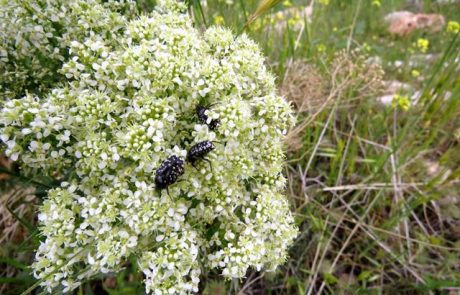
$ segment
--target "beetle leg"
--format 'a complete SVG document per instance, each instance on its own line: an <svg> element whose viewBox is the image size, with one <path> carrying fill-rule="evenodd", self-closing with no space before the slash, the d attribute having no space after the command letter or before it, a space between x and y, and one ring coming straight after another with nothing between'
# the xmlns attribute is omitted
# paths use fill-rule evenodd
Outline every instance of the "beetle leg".
<svg viewBox="0 0 460 295"><path fill-rule="evenodd" d="M166 189L168 197L172 200L169 190L169 187L166 188Z"/></svg>
<svg viewBox="0 0 460 295"><path fill-rule="evenodd" d="M200 170L196 167L196 162L194 161L190 163L192 164L191 165L198 171Z"/></svg>
<svg viewBox="0 0 460 295"><path fill-rule="evenodd" d="M213 172L212 165L211 161L207 158L203 158L204 161L208 162L211 172Z"/></svg>

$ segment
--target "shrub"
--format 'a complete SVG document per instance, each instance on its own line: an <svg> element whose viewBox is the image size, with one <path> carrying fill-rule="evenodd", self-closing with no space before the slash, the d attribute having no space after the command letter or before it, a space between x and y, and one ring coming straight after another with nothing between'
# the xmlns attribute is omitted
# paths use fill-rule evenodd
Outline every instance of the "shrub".
<svg viewBox="0 0 460 295"><path fill-rule="evenodd" d="M73 40L70 44L70 57L61 70L69 82L40 98L30 94L20 99L7 101L0 117L1 139L6 145L6 155L21 162L23 167L65 177L61 186L50 190L40 210L41 232L45 238L38 249L33 267L35 275L49 291L55 288L74 289L85 279L99 273L117 272L132 257L136 257L145 278L146 290L156 294L197 292L201 270L217 269L226 278L241 278L249 267L273 269L285 260L287 248L298 233L282 192L286 181L281 173L284 159L282 148L283 139L293 121L289 104L276 94L273 76L267 70L258 46L245 35L235 38L230 31L219 27L211 27L202 34L193 27L183 4L173 1L160 1L158 8L149 15L127 22L125 29L91 34L84 41ZM155 171L164 160L173 155L184 158L192 145L206 140L214 142L216 148L208 154L209 162L198 161L195 168L187 162L184 175L166 190L155 188ZM199 122L195 111L197 106L207 107L208 122ZM208 125L212 119L220 124L212 131Z"/></svg>

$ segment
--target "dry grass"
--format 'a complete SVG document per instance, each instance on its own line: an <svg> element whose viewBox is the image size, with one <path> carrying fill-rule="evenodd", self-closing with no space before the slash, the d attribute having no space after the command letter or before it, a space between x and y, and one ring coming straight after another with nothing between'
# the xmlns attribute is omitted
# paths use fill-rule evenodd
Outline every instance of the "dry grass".
<svg viewBox="0 0 460 295"><path fill-rule="evenodd" d="M282 2L282 0L261 0L255 11L249 16L247 21L245 25L245 28L249 27L253 22L261 16L266 13L271 9L278 4Z"/></svg>
<svg viewBox="0 0 460 295"><path fill-rule="evenodd" d="M351 103L358 103L363 99L371 97L374 97L382 92L384 87L383 78L384 72L380 65L376 63L368 63L368 56L364 54L358 49L350 52L344 50L337 52L330 66L330 71L336 75L335 79L340 83L346 83L347 93L352 98Z"/></svg>
<svg viewBox="0 0 460 295"><path fill-rule="evenodd" d="M358 51L354 51L350 53L346 51L340 51L334 57L329 66L326 74L321 73L316 67L307 63L301 61L293 62L290 67L286 70L286 75L281 87L281 93L290 101L294 104L303 121L294 128L287 136L286 141L290 151L294 151L299 150L302 146L303 131L315 120L318 115L326 110L341 108L352 108L360 103L364 99L371 97L378 97L384 90L384 84L383 80L384 72L378 64L368 63L366 55L362 54Z"/></svg>
<svg viewBox="0 0 460 295"><path fill-rule="evenodd" d="M320 71L313 65L303 61L294 61L288 71L281 86L281 94L286 98L293 103L299 113L307 112L311 113L326 99L328 92L328 82Z"/></svg>
<svg viewBox="0 0 460 295"><path fill-rule="evenodd" d="M36 203L36 198L34 194L35 188L25 188L17 187L12 189L11 189L2 195L0 199L0 231L2 234L0 237L0 244L7 243L13 241L19 241L23 240L25 234L25 229L18 219L30 220L30 216L33 216L35 208L30 205Z"/></svg>
<svg viewBox="0 0 460 295"><path fill-rule="evenodd" d="M301 227L302 233L292 251L293 256L283 271L284 277L275 281L284 281L282 295L294 290L300 294L328 294L340 290L344 294L355 294L356 290L353 286L364 286L388 294L418 294L422 292L419 286L424 286L452 294L458 293L454 272L460 268L456 263L459 253L458 244L460 229L460 200L458 196L458 180L451 169L441 164L440 155L446 155L449 151L458 150L456 139L451 137L438 141L433 141L432 149L417 149L417 145L427 143L426 137L409 137L402 135L405 129L400 126L413 124L395 110L389 113L376 106L376 98L384 92L383 71L378 65L366 63L367 57L357 52L340 51L327 66L329 70L322 78L329 82L326 95L315 100L305 95L314 91L310 78L303 84L295 79L286 79L282 87L301 113L298 126L289 133L288 142L292 154L287 171L289 190L299 220L305 220ZM292 82L306 88L295 95L286 83ZM301 71L295 76L295 71L306 67L290 67L288 76L301 77L306 75ZM443 126L447 134L458 122L454 121ZM296 278L295 288L289 285L292 278ZM382 166L376 170L377 160ZM270 284L269 278L264 284ZM378 121L386 116L385 121ZM448 194L436 198L440 194Z"/></svg>
<svg viewBox="0 0 460 295"><path fill-rule="evenodd" d="M11 168L11 161L6 157L2 154L1 156L0 154L0 168L4 168L8 170L12 169ZM4 173L0 173L0 181L2 181L10 179L10 177L8 174Z"/></svg>
<svg viewBox="0 0 460 295"><path fill-rule="evenodd" d="M34 194L35 190L34 188L13 187L0 195L0 249L1 257L5 257L12 261L30 259L28 253L21 253L18 249L19 245L31 234L23 222L33 222L35 214L37 200ZM16 264L0 263L0 277L13 278L20 272ZM11 292L8 284L0 284L0 294Z"/></svg>

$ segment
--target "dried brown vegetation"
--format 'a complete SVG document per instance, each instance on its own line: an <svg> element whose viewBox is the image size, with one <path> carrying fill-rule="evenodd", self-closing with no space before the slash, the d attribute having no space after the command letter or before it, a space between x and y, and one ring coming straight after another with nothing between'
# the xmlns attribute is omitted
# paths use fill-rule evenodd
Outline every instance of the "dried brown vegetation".
<svg viewBox="0 0 460 295"><path fill-rule="evenodd" d="M3 155L0 155L0 168L4 168L8 170L11 169L11 162L8 158ZM2 181L10 179L10 177L8 174L4 173L0 173L0 181Z"/></svg>
<svg viewBox="0 0 460 295"><path fill-rule="evenodd" d="M35 188L12 187L0 195L0 256L11 259L30 260L31 257L26 257L17 249L26 238L30 237L31 233L23 222L33 222L35 213L37 199L34 194ZM13 265L0 263L0 277L13 278L18 272L18 268ZM8 285L0 284L0 295L4 292L8 292ZM25 256L30 256L30 253Z"/></svg>
<svg viewBox="0 0 460 295"><path fill-rule="evenodd" d="M305 62L295 62L287 69L285 77L281 87L281 93L290 101L294 104L299 114L307 115L307 118L303 118L303 122L295 127L288 135L286 141L290 151L295 151L302 147L302 139L303 132L307 126L313 122L317 115L326 109L331 108L351 108L355 105L360 103L363 99L371 97L376 97L383 92L384 88L383 77L384 73L381 67L377 64L367 62L367 56L359 51L348 52L344 50L337 53L332 60L329 66L329 71L322 73L315 67Z"/></svg>

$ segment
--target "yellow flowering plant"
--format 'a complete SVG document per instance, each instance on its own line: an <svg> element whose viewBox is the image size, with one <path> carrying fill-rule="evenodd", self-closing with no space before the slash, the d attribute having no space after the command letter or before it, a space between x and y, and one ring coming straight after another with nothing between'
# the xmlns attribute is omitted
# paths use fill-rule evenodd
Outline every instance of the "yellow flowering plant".
<svg viewBox="0 0 460 295"><path fill-rule="evenodd" d="M460 31L460 24L458 22L454 21L449 21L447 25L447 32L453 33L454 34L458 34Z"/></svg>

